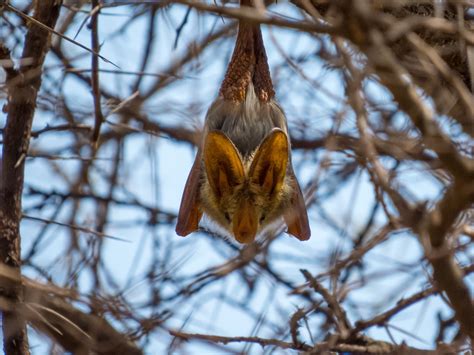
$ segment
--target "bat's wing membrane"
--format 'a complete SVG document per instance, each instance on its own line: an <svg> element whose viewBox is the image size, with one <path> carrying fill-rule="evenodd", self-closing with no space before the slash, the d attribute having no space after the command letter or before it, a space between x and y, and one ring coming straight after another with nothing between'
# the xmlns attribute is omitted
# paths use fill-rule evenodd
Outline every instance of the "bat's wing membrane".
<svg viewBox="0 0 474 355"><path fill-rule="evenodd" d="M295 176L292 168L290 168L288 174L291 174L293 183L293 195L291 199L291 203L289 207L286 211L284 215L284 219L286 224L288 228L287 232L300 240L308 240L311 235L308 219L306 207L303 195L300 188Z"/></svg>
<svg viewBox="0 0 474 355"><path fill-rule="evenodd" d="M202 211L199 204L199 196L201 177L201 151L199 150L196 156L195 160L188 177L183 194L180 206L176 228L176 233L181 236L186 236L198 229L199 222L202 216Z"/></svg>

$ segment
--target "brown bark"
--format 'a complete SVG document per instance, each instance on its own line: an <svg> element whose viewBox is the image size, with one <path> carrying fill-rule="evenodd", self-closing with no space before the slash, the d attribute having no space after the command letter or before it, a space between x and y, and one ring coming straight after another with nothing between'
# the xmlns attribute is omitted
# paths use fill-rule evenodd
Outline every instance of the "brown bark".
<svg viewBox="0 0 474 355"><path fill-rule="evenodd" d="M41 84L41 73L44 60L50 41L50 33L44 29L30 23L22 55L24 61L17 76L9 81L9 98L7 106L3 109L7 111L7 119L4 131L3 152L1 182L0 225L0 261L13 268L16 275L15 279L2 284L0 294L11 302L13 306L11 310L3 313L4 350L6 354L29 354L25 320L15 310L15 304L22 302L23 296L20 278L20 223L22 212L21 201L24 178L24 163L29 144L32 124L35 109L37 94ZM34 12L34 18L51 28L55 26L60 10L62 1L52 0L35 1Z"/></svg>

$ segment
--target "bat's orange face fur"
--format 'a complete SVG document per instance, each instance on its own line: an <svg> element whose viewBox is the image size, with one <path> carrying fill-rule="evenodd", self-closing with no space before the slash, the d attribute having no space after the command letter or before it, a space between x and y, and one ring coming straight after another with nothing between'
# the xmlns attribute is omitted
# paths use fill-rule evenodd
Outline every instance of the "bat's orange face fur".
<svg viewBox="0 0 474 355"><path fill-rule="evenodd" d="M243 159L234 145L225 134L219 131L209 132L206 137L203 150L203 161L205 168L201 190L200 199L207 214L214 220L233 234L239 243L251 243L260 230L277 218L281 216L291 196L291 191L287 176L288 152L288 142L286 134L278 128L271 132L254 153L246 159Z"/></svg>

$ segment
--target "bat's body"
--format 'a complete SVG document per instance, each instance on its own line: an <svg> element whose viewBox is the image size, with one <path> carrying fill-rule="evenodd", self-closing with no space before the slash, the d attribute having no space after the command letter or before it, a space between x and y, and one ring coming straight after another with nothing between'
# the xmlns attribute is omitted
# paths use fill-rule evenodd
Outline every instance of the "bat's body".
<svg viewBox="0 0 474 355"><path fill-rule="evenodd" d="M203 133L203 140L187 181L180 208L176 230L178 234L184 236L196 230L203 212L220 225L232 233L239 242L246 243L252 242L257 234L268 224L283 216L288 227L288 232L302 240L309 239L310 233L306 210L302 194L292 168L286 119L284 113L274 99L274 94L265 52L259 26L241 22L233 56L217 98L208 110Z"/></svg>
<svg viewBox="0 0 474 355"><path fill-rule="evenodd" d="M278 128L287 133L287 128L285 115L277 103L273 99L269 102L261 103L255 94L254 87L250 82L245 99L242 103L234 104L236 103L229 104L229 102L221 97L215 100L209 109L207 114L205 127L204 136L211 131L216 130L222 131L232 142L244 159L250 156L256 150L263 140L274 128Z"/></svg>

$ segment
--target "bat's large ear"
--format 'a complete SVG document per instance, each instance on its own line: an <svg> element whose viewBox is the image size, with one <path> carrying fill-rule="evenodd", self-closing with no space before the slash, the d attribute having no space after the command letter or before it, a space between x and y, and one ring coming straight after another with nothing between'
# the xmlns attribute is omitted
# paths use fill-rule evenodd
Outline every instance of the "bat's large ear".
<svg viewBox="0 0 474 355"><path fill-rule="evenodd" d="M199 195L201 176L201 160L202 158L201 151L198 151L195 160L188 177L183 194L179 211L176 228L176 233L181 236L185 236L197 230L198 228L199 222L202 216L202 212L199 205Z"/></svg>
<svg viewBox="0 0 474 355"><path fill-rule="evenodd" d="M293 191L289 208L285 211L284 218L285 222L288 228L287 232L300 240L308 240L311 235L305 202L301 190L294 174L292 168L289 172L292 178Z"/></svg>
<svg viewBox="0 0 474 355"><path fill-rule="evenodd" d="M219 199L226 195L232 194L234 187L244 182L245 178L245 174L243 164L239 154L235 146L226 135L219 131L211 131L207 136L204 143L203 155L205 168L210 186L217 199Z"/></svg>
<svg viewBox="0 0 474 355"><path fill-rule="evenodd" d="M264 192L271 195L280 190L285 178L287 169L289 154L289 148L287 136L281 129L274 129L263 141L259 147L253 159L249 173L250 181L261 186Z"/></svg>

